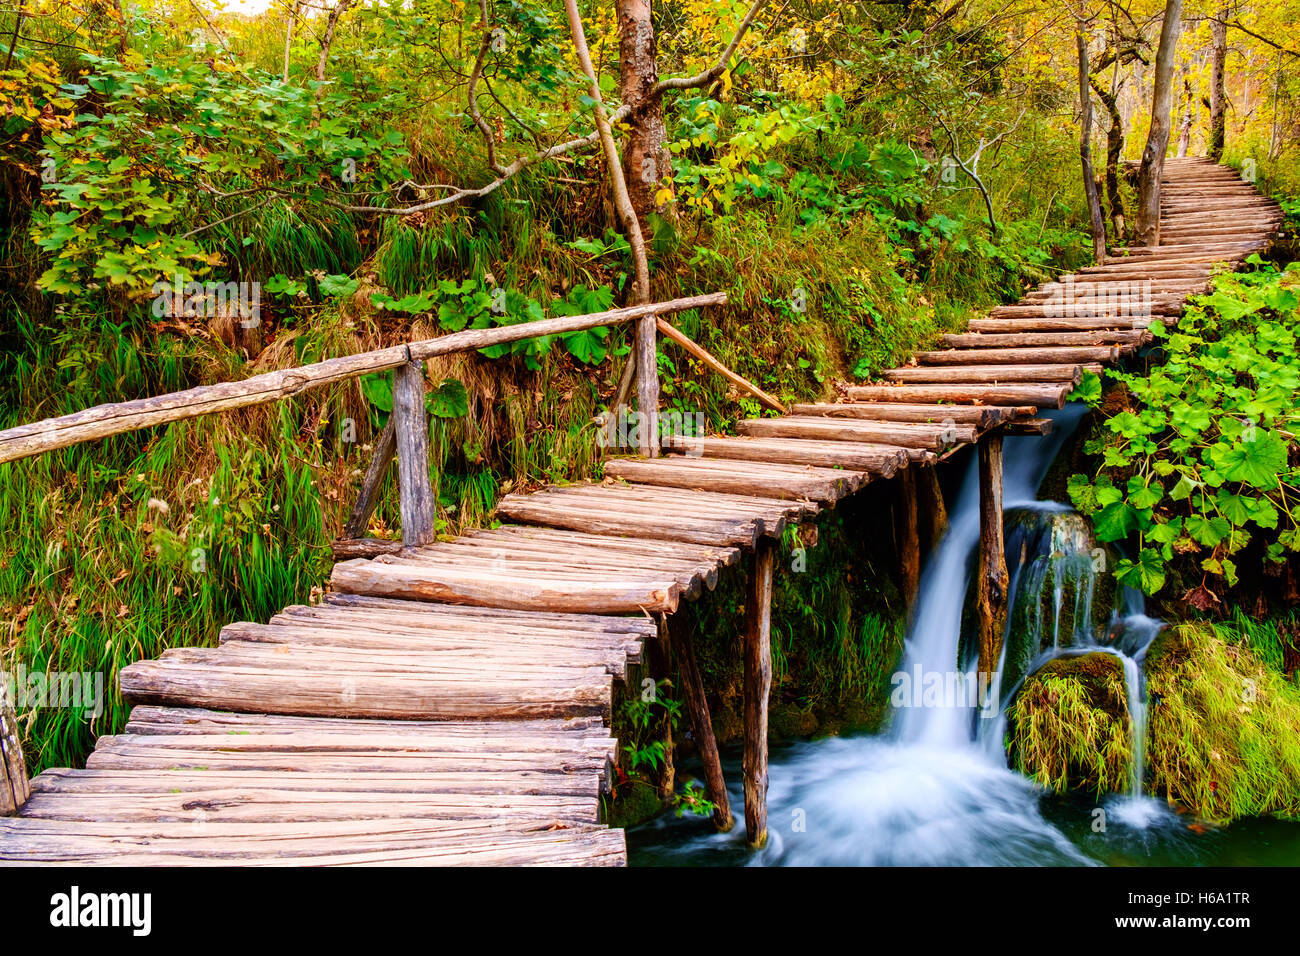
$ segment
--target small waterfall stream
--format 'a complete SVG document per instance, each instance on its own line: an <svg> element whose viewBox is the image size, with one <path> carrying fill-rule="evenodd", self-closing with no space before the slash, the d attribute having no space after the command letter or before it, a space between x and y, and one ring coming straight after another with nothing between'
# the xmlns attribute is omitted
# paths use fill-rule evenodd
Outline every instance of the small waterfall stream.
<svg viewBox="0 0 1300 956"><path fill-rule="evenodd" d="M1164 625L1144 614L1142 595L1125 589L1108 594L1109 578L1083 518L1063 504L1036 500L1036 489L1085 410L1071 407L1051 414L1056 423L1051 437L1008 437L1004 446L1004 502L1011 590L1009 620L996 679L989 688L978 687L972 649L963 641L963 615L977 557L979 490L974 462L950 511L950 528L925 567L894 688L893 709L885 729L876 735L825 739L786 746L773 754L770 774L768 847L755 854L744 849L743 825L724 835L660 819L634 834L650 862L772 865L1093 865L1102 860L1140 863L1163 854L1171 860L1195 859L1201 851L1163 801L1141 794L1147 707L1142 664L1148 647ZM1007 708L1026 677L1054 658L1100 652L1119 657L1124 674L1134 758L1128 792L1101 801L1111 828L1096 830L1097 801L1085 796L1051 797L1006 764ZM734 809L742 804L738 768L728 770Z"/></svg>

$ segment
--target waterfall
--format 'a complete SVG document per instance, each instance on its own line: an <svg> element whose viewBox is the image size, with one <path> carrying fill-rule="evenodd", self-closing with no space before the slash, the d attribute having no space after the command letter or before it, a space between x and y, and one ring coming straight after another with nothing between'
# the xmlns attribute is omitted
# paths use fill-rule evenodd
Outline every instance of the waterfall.
<svg viewBox="0 0 1300 956"><path fill-rule="evenodd" d="M1127 826L1142 827L1170 815L1157 801L1140 795L1146 708L1141 662L1161 623L1144 616L1141 595L1121 590L1115 611L1100 606L1098 585L1107 573L1097 560L1087 522L1064 504L1036 500L1037 487L1085 411L1077 406L1050 413L1056 424L1050 437L1009 437L1004 440L1004 498L1010 575L1008 626L993 686L980 688L962 631L979 542L979 492L977 466L973 461L950 511L950 527L924 568L901 663L893 677L892 708L886 730L877 735L840 738L797 744L773 756L769 794L769 842L766 850L735 859L754 865L1088 865L1097 862L1043 814L1043 790L1007 766L1005 749L1006 709L1024 679L1053 657L1101 651L1119 656L1125 673L1135 760L1128 793L1105 801L1106 814ZM742 837L734 833L700 838L692 847L734 851ZM732 800L743 799L735 781Z"/></svg>

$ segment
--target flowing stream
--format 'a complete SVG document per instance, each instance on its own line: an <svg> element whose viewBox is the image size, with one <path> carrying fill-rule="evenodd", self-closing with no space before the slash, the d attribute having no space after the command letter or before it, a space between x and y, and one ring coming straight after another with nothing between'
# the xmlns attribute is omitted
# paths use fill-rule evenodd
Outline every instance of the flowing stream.
<svg viewBox="0 0 1300 956"><path fill-rule="evenodd" d="M979 538L979 479L973 460L953 508L948 533L931 556L922 577L885 730L875 735L824 739L775 749L771 755L767 848L754 854L745 849L738 753L729 753L726 770L738 826L729 834L714 834L697 820L663 817L628 833L633 862L662 865L1043 865L1115 863L1231 863L1237 851L1264 863L1274 847L1291 860L1300 849L1297 827L1252 820L1202 839L1163 804L1141 792L1147 707L1142 667L1146 650L1163 625L1143 613L1141 595L1121 590L1111 608L1094 607L1103 568L1082 518L1065 505L1035 499L1042 478L1085 410L1077 405L1052 414L1056 423L1051 437L1009 437L1004 448L1004 510L1007 526L1011 616L996 679L986 688L974 673L973 649L963 644L962 620ZM1128 793L1098 801L1075 795L1054 797L1007 767L1004 746L1007 705L1025 677L1054 657L1104 651L1119 658L1124 673L1135 755ZM1109 615L1093 626L1099 610Z"/></svg>

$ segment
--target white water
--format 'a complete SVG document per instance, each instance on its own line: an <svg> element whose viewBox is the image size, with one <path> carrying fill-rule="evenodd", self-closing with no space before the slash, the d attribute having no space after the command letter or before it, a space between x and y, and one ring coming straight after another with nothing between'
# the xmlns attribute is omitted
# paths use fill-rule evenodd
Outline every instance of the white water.
<svg viewBox="0 0 1300 956"><path fill-rule="evenodd" d="M753 863L807 865L1042 865L1093 862L1039 812L1040 790L1006 766L1003 744L1005 717L1002 706L975 709L963 700L936 706L896 707L887 732L877 737L824 741L795 748L772 769L769 802L769 846ZM923 573L900 672L950 675L958 666L962 611L979 535L979 496L977 467L972 463L953 509L949 531ZM1145 735L1145 699L1140 670L1141 656L1160 626L1130 604L1131 613L1111 629L1119 637L1113 645L1088 647L1117 654L1125 668L1137 755L1130 795L1107 806L1119 823L1142 828L1169 814L1159 802L1141 796L1141 743ZM1036 489L1083 411L1079 407L1057 413L1053 439L1008 438L1004 456L1004 508L1068 512L1065 505L1035 500ZM1057 577L1053 632L1059 627L1063 584ZM1085 601L1092 601L1090 579ZM1076 596L1075 631L1080 607Z"/></svg>

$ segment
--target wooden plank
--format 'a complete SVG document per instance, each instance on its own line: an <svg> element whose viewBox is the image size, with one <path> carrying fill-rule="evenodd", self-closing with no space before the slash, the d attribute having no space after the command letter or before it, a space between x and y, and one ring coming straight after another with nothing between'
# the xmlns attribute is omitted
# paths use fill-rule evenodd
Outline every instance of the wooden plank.
<svg viewBox="0 0 1300 956"><path fill-rule="evenodd" d="M1054 422L1050 419L1042 419L1034 418L1008 423L1003 430L1005 434L1014 435L1025 435L1044 436L1051 433Z"/></svg>
<svg viewBox="0 0 1300 956"><path fill-rule="evenodd" d="M1084 365L1012 365L936 365L909 367L887 370L881 374L885 380L907 383L930 384L954 384L958 383L987 384L1022 382L1035 383L1064 382L1077 386L1081 378Z"/></svg>
<svg viewBox="0 0 1300 956"><path fill-rule="evenodd" d="M1068 384L1058 385L984 385L971 384L967 385L891 385L850 387L847 396L853 400L878 401L895 401L908 403L925 402L951 402L965 404L1010 405L1032 405L1042 408L1062 408L1071 389Z"/></svg>
<svg viewBox="0 0 1300 956"><path fill-rule="evenodd" d="M1026 343L1022 346L1007 348L966 347L951 350L918 352L915 357L918 365L969 365L993 367L1022 364L1034 367L1058 368L1071 365L1119 361L1120 353L1119 347L1106 346L1040 347Z"/></svg>
<svg viewBox="0 0 1300 956"><path fill-rule="evenodd" d="M798 416L819 416L863 419L873 421L899 421L925 423L942 423L949 421L974 425L978 428L985 429L1013 417L1033 414L1036 410L1032 406L1019 408L1004 408L988 406L963 406L936 404L924 405L878 402L845 402L834 404L796 404L791 406L791 414Z"/></svg>
<svg viewBox="0 0 1300 956"><path fill-rule="evenodd" d="M613 614L640 611L675 611L680 594L679 586L648 588L640 582L611 579L574 582L569 586L536 576L497 574L472 569L397 567L383 563L393 559L383 556L372 560L355 560L336 564L330 578L333 589L368 595L522 610ZM733 543L746 537L741 533L706 530L690 535L707 543ZM649 522L580 517L574 522L588 528L595 526L642 527ZM528 515L550 520L552 512L524 509Z"/></svg>
<svg viewBox="0 0 1300 956"><path fill-rule="evenodd" d="M397 554L406 547L405 542L369 537L364 538L341 538L331 541L331 553L335 562L357 558L368 558L386 554Z"/></svg>
<svg viewBox="0 0 1300 956"><path fill-rule="evenodd" d="M908 449L867 442L847 442L747 437L696 439L706 459L683 458L682 462L724 460L727 468L765 480L774 477L804 481L811 477L821 481L829 473L838 475L838 480L844 482L847 491L855 491L872 475L889 477L909 459Z"/></svg>
<svg viewBox="0 0 1300 956"><path fill-rule="evenodd" d="M577 504L535 501L536 496L508 496L498 505L497 514L515 521L597 534L632 535L655 539L690 542L714 546L735 546L752 548L761 534L754 521L742 522L698 519L687 525L664 521L662 516L628 514L612 506L602 509ZM605 613L615 613L634 609L616 603L598 604L584 609ZM647 610L675 611L675 601L655 601L636 605Z"/></svg>
<svg viewBox="0 0 1300 956"><path fill-rule="evenodd" d="M972 319L969 325L970 332L1010 333L1040 331L1061 331L1065 332L1119 330L1125 331L1144 330L1150 325L1150 318L1117 316L1060 318L1040 316L1016 318Z"/></svg>
<svg viewBox="0 0 1300 956"><path fill-rule="evenodd" d="M775 474L765 475L739 471L718 466L716 459L684 459L676 456L654 461L619 459L606 462L604 468L607 475L631 482L659 486L745 494L761 494L784 498L806 498L817 501L834 501L847 492L842 480L817 480L800 477L793 479Z"/></svg>
<svg viewBox="0 0 1300 956"><path fill-rule="evenodd" d="M1017 349L1023 346L1082 346L1098 344L1112 344L1135 347L1150 339L1150 333L1140 330L1095 330L1072 332L1024 332L1008 334L986 333L946 334L943 338L944 344L953 348L974 349L1011 348Z"/></svg>
<svg viewBox="0 0 1300 956"><path fill-rule="evenodd" d="M737 428L744 435L774 438L797 438L874 443L934 450L956 442L973 441L976 433L974 426L954 423L930 424L903 422L878 423L867 421L828 418L816 416L802 417L790 416L785 418L744 420L738 423Z"/></svg>
<svg viewBox="0 0 1300 956"><path fill-rule="evenodd" d="M198 664L158 660L137 662L120 671L121 694L132 703L148 703L319 716L390 717L428 719L547 717L595 714L608 716L611 682L603 669L573 668L570 680L541 677L523 670L519 675L487 673L476 676L375 675L204 663Z"/></svg>

